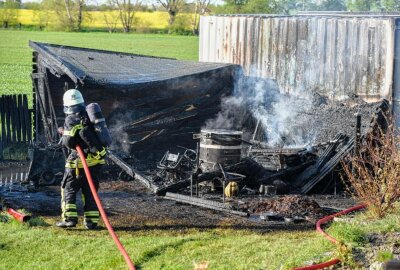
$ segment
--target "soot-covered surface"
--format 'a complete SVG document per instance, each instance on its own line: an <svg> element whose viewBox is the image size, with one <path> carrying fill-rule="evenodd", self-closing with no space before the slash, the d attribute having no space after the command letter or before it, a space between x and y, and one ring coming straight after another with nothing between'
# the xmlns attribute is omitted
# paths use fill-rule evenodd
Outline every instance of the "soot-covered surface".
<svg viewBox="0 0 400 270"><path fill-rule="evenodd" d="M252 216L249 218L234 216L219 212L198 207L181 204L155 196L149 192L142 186L136 182L129 182L113 181L111 182L102 182L99 194L111 221L115 228L126 230L151 230L155 229L180 230L191 228L207 229L210 228L224 228L247 229L263 231L276 230L292 230L311 229L315 226L310 222L305 222L297 224L273 221L266 222ZM9 205L17 209L22 208L26 209L36 215L51 217L58 217L60 214L60 193L58 185L49 187L42 187L35 192L20 191L8 192L0 192L0 197L3 197ZM349 198L331 197L320 196L313 198L317 203L320 199L324 206L331 204L335 207L343 208L353 205L354 202ZM78 200L78 208L81 209L80 204ZM257 201L261 198L253 198Z"/></svg>
<svg viewBox="0 0 400 270"><path fill-rule="evenodd" d="M55 70L63 66L69 70L71 76L83 82L99 85L113 84L121 86L140 83L164 80L203 72L227 66L228 64L209 63L188 61L180 61L172 59L109 51L83 48L43 43L35 42L30 42L30 46L34 49L48 56L50 63ZM58 66L54 65L58 61Z"/></svg>

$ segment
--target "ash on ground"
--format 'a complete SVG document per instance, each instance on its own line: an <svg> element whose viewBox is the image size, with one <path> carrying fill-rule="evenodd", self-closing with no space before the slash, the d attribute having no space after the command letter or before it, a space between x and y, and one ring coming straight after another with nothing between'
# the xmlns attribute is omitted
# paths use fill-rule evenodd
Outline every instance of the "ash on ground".
<svg viewBox="0 0 400 270"><path fill-rule="evenodd" d="M165 230L180 231L193 228L199 229L222 228L244 229L262 232L267 232L273 230L295 230L314 229L314 224L310 222L295 224L278 221L272 221L266 222L259 219L240 217L221 212L194 206L187 205L164 199L151 193L137 182L109 181L101 182L99 194L105 209L113 225L120 230ZM0 197L4 198L9 205L17 209L25 209L33 214L57 219L61 215L60 202L60 188L56 186L49 186L47 187L41 187L35 192L22 191L4 192L0 192ZM342 200L333 197L327 200L324 196L320 196L325 203L330 202L341 207L347 207L353 203L352 199ZM80 200L78 195L78 208L83 209ZM316 196L314 200L319 201Z"/></svg>

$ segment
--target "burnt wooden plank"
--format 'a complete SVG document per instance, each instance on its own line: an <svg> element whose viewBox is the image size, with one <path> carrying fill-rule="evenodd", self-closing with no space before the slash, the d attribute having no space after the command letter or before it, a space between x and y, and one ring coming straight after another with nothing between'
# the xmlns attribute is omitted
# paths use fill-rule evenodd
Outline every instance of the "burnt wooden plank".
<svg viewBox="0 0 400 270"><path fill-rule="evenodd" d="M29 126L31 126L31 122L30 121L32 120L34 124L31 129L28 129L28 140L31 142L37 131L38 126L37 109L37 103L36 94L37 96L36 89L37 89L35 80L32 80L32 112L34 113L28 113L29 116ZM34 51L32 55L32 63L33 61L32 68L32 73L37 73L38 71L38 64L37 66L38 58L38 52ZM27 119L27 115L25 115L26 119ZM25 103L25 98L24 101Z"/></svg>
<svg viewBox="0 0 400 270"><path fill-rule="evenodd" d="M1 96L3 97L0 97L0 112L1 130L1 140L3 143L4 145L6 142L6 118L5 114L6 114L5 104L6 104L5 100L5 96Z"/></svg>
<svg viewBox="0 0 400 270"><path fill-rule="evenodd" d="M250 215L249 214L245 212L238 211L228 208L225 204L209 200L193 197L188 196L170 192L166 192L168 191L164 189L162 193L161 190L157 194L161 195L165 194L165 199L173 200L179 202L197 206L218 211L225 212L229 214L237 215L246 217ZM190 180L185 180L188 181Z"/></svg>
<svg viewBox="0 0 400 270"><path fill-rule="evenodd" d="M329 161L336 152L335 152L338 146L346 137L345 135L339 134L337 135L336 135L332 143L330 143L328 147L324 150L315 163L300 174L299 175L293 185L296 188L302 188L307 185L307 184L310 180L311 179L317 175L317 178L321 169L325 164L329 162Z"/></svg>
<svg viewBox="0 0 400 270"><path fill-rule="evenodd" d="M10 143L12 142L11 129L11 100L9 96L6 96L6 102L5 106L6 112L5 117L6 115L6 129L7 133L6 144Z"/></svg>
<svg viewBox="0 0 400 270"><path fill-rule="evenodd" d="M155 193L157 192L158 188L157 186L156 186L143 174L140 171L136 170L122 160L122 159L115 155L110 151L109 150L107 157L112 160L115 164L125 171L126 173L132 177L133 177Z"/></svg>
<svg viewBox="0 0 400 270"><path fill-rule="evenodd" d="M14 142L13 137L13 131L12 126L13 122L12 115L12 100L11 96L7 96L6 100L7 100L6 106L7 110L7 116L6 114L7 120L7 137L9 138L8 143L10 143Z"/></svg>
<svg viewBox="0 0 400 270"><path fill-rule="evenodd" d="M12 101L12 117L13 127L12 125L13 132L14 142L18 142L19 136L18 137L19 131L19 123L18 114L17 101L17 97L16 95L12 95L11 97Z"/></svg>
<svg viewBox="0 0 400 270"><path fill-rule="evenodd" d="M16 142L16 128L15 117L16 111L14 105L14 101L13 97L15 96L10 96L9 99L10 118L11 128L10 127L11 133L11 141L12 143Z"/></svg>
<svg viewBox="0 0 400 270"><path fill-rule="evenodd" d="M24 106L23 99L23 95L19 95L18 97L19 111L19 115L21 131L21 141L26 142L27 142L26 129L27 129L25 119L25 112L26 108Z"/></svg>
<svg viewBox="0 0 400 270"><path fill-rule="evenodd" d="M19 101L21 97L20 96L22 95L15 95L14 97L15 105L14 103L15 108L16 116L15 114L16 133L16 137L18 142L22 142L22 130L21 119L20 114L21 116L21 110L20 103Z"/></svg>
<svg viewBox="0 0 400 270"><path fill-rule="evenodd" d="M26 129L26 137L28 142L32 141L32 121L30 111L28 106L28 102L27 95L25 95L24 94L23 99L24 114Z"/></svg>
<svg viewBox="0 0 400 270"><path fill-rule="evenodd" d="M354 145L354 138L351 138L344 146L339 149L335 155L327 162L320 169L317 174L306 183L301 189L301 194L305 194L311 191L313 187L314 187L330 172L336 167L345 155L346 155L353 149Z"/></svg>

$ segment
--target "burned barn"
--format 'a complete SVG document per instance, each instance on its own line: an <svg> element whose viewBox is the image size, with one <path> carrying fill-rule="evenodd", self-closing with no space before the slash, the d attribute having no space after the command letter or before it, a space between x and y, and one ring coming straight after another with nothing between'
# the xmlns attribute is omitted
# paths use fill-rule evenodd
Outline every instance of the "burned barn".
<svg viewBox="0 0 400 270"><path fill-rule="evenodd" d="M280 204L304 204L304 212L312 208L316 214L320 209L302 197L280 197L274 202L262 199L271 198L278 194L335 194L343 188L340 179L341 161L358 147L364 138L382 124L383 115L392 110L397 117L400 88L400 22L397 15L349 14L327 14L322 13L293 16L210 16L201 18L200 47L200 62L194 62L34 42L30 42L33 54L34 139L29 179L38 184L55 182L56 175L63 170L63 154L56 129L63 124L62 95L66 89L77 88L82 92L87 103L98 102L102 108L114 140L109 149L107 169L109 179L135 180L152 192L167 199L242 216L255 213L266 219L274 217L266 214L268 209L278 210Z"/></svg>

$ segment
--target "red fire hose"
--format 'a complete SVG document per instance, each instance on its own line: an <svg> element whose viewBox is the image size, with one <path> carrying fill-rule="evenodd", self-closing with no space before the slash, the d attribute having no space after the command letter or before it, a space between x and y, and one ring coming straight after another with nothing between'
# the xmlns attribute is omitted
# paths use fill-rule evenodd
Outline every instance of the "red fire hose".
<svg viewBox="0 0 400 270"><path fill-rule="evenodd" d="M9 214L14 217L14 218L20 222L26 222L30 220L31 216L17 211L11 208L8 208L7 210L8 214Z"/></svg>
<svg viewBox="0 0 400 270"><path fill-rule="evenodd" d="M90 171L88 166L83 152L79 145L78 147L77 145L76 150L77 150L83 165L85 173L87 177L89 185L97 206L100 212L102 219L119 250L123 256L130 270L136 270L136 269L128 254L115 233L102 206L100 199L98 195L92 179Z"/></svg>
<svg viewBox="0 0 400 270"><path fill-rule="evenodd" d="M319 220L316 224L316 230L320 233L330 241L336 244L339 242L334 238L322 230L321 226L331 220L335 217L347 214L351 212L359 210L365 208L365 204L361 204L350 208L331 215L325 217ZM322 269L336 264L340 262L339 258L335 258L331 260L326 262L314 265L296 268L291 269L293 270L313 270Z"/></svg>

